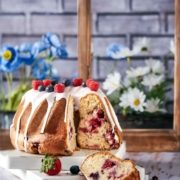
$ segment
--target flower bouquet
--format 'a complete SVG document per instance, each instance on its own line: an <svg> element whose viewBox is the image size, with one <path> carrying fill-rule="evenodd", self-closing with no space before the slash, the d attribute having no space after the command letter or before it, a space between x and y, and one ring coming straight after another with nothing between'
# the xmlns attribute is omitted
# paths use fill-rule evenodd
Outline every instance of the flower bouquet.
<svg viewBox="0 0 180 180"><path fill-rule="evenodd" d="M169 128L173 125L171 121L165 121L165 119L163 123L158 124L158 119L172 118L172 115L168 115L165 107L165 103L168 99L167 100L166 93L171 89L168 86L168 82L165 77L166 73L164 64L159 60L154 59L150 58L145 60L143 66L131 67L131 57L143 51L143 52L149 50L142 42L140 47L140 44L132 50L117 44L113 44L108 47L107 52L110 57L116 59L127 59L128 67L124 75L120 74L119 72L115 71L109 74L103 83L103 88L106 92L111 102L114 107L116 112L120 118L121 124L123 126L144 128L160 128ZM135 124L131 125L132 121L136 122ZM146 119L148 119L149 124L146 123Z"/></svg>
<svg viewBox="0 0 180 180"><path fill-rule="evenodd" d="M23 95L31 86L30 84L32 79L51 79L56 81L60 78L57 71L52 64L53 60L62 58L66 58L68 54L65 46L59 39L55 34L49 32L43 36L40 40L34 43L24 43L19 46L6 45L1 48L0 53L0 85L1 83L0 90L0 113L4 117L0 117L2 127L2 119L6 119L4 116L4 113L13 114L12 112L16 111L18 105ZM13 80L18 80L18 86L13 86Z"/></svg>

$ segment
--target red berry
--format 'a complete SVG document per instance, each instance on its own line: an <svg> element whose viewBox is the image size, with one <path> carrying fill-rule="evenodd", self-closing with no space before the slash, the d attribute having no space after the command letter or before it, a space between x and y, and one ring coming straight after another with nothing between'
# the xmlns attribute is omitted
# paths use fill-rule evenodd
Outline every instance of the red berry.
<svg viewBox="0 0 180 180"><path fill-rule="evenodd" d="M97 91L99 88L99 83L95 81L91 81L88 83L88 87L93 91Z"/></svg>
<svg viewBox="0 0 180 180"><path fill-rule="evenodd" d="M32 87L34 90L38 90L38 87L41 85L43 85L43 82L39 80L33 80L32 83Z"/></svg>
<svg viewBox="0 0 180 180"><path fill-rule="evenodd" d="M43 172L47 174L53 176L51 175L56 175L60 172L62 167L61 162L58 158L53 157L46 155L43 159L42 161L41 172Z"/></svg>
<svg viewBox="0 0 180 180"><path fill-rule="evenodd" d="M83 81L83 79L81 78L77 78L72 81L74 87L75 86L81 86Z"/></svg>
<svg viewBox="0 0 180 180"><path fill-rule="evenodd" d="M86 80L86 84L89 88L89 83L94 80L90 79L87 79L89 80Z"/></svg>
<svg viewBox="0 0 180 180"><path fill-rule="evenodd" d="M64 84L60 83L56 84L54 87L54 91L58 93L60 93L64 92L65 87Z"/></svg>
<svg viewBox="0 0 180 180"><path fill-rule="evenodd" d="M104 164L103 163L102 169L107 169L111 168L116 165L116 163L108 159L107 158Z"/></svg>
<svg viewBox="0 0 180 180"><path fill-rule="evenodd" d="M45 87L49 86L52 82L53 81L49 79L45 79L44 81L43 79L43 84Z"/></svg>

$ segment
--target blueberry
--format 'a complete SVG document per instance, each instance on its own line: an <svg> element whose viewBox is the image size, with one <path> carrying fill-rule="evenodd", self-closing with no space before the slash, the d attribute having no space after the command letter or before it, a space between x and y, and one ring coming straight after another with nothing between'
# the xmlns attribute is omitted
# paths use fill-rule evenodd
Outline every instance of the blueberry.
<svg viewBox="0 0 180 180"><path fill-rule="evenodd" d="M87 87L86 82L83 82L82 85L83 87Z"/></svg>
<svg viewBox="0 0 180 180"><path fill-rule="evenodd" d="M93 178L93 180L98 180L99 178L99 173L97 172L95 173L91 173L89 177Z"/></svg>
<svg viewBox="0 0 180 180"><path fill-rule="evenodd" d="M158 177L156 176L154 176L153 175L152 180L158 180Z"/></svg>
<svg viewBox="0 0 180 180"><path fill-rule="evenodd" d="M68 79L63 82L63 83L65 86L66 87L71 85L72 84L71 80Z"/></svg>
<svg viewBox="0 0 180 180"><path fill-rule="evenodd" d="M50 85L46 87L46 92L53 92L54 91L54 87L51 85Z"/></svg>
<svg viewBox="0 0 180 180"><path fill-rule="evenodd" d="M46 86L40 85L38 88L39 91L45 91L46 88L44 87Z"/></svg>
<svg viewBox="0 0 180 180"><path fill-rule="evenodd" d="M57 84L59 82L55 81L52 81L51 84L53 86Z"/></svg>
<svg viewBox="0 0 180 180"><path fill-rule="evenodd" d="M75 175L77 175L79 172L80 171L79 166L75 165L70 167L70 172Z"/></svg>

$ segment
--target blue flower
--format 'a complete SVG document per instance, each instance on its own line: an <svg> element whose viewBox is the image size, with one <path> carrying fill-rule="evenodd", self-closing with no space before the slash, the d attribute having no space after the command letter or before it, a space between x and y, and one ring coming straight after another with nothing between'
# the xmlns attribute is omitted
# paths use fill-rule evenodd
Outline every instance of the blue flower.
<svg viewBox="0 0 180 180"><path fill-rule="evenodd" d="M43 43L50 45L48 46L60 47L61 46L61 42L59 40L58 36L50 32L46 33L46 34L42 36L42 42L45 42Z"/></svg>
<svg viewBox="0 0 180 180"><path fill-rule="evenodd" d="M39 59L37 60L36 60L32 67L32 75L35 79L39 79L41 80L47 78L51 73L52 66L43 59Z"/></svg>
<svg viewBox="0 0 180 180"><path fill-rule="evenodd" d="M32 46L34 46L30 43L23 43L18 49L19 53L19 57L20 57L24 64L28 65L32 65L35 59L34 58L31 52L32 50Z"/></svg>
<svg viewBox="0 0 180 180"><path fill-rule="evenodd" d="M12 72L18 69L22 64L22 60L19 58L17 50L14 47L10 46L4 46L0 54L0 70L7 72Z"/></svg>

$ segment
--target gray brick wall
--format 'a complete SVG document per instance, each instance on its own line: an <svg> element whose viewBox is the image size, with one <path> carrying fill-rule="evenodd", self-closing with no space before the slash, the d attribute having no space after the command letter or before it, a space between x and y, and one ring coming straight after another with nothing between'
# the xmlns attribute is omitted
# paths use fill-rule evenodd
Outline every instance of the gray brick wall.
<svg viewBox="0 0 180 180"><path fill-rule="evenodd" d="M170 40L173 38L174 30L174 0L96 0L92 0L93 22L92 20L93 30L93 39L94 65L93 74L95 78L105 78L110 69L106 70L107 67L113 66L113 61L108 61L106 54L106 48L110 43L115 42L121 43L132 48L134 44L139 38L146 37L151 40L152 56L158 56L160 59L168 50ZM57 33L67 44L69 51L70 60L66 61L59 61L55 62L59 70L61 75L68 76L77 73L77 67L75 68L77 57L77 0L0 0L0 43L2 44L6 43L19 44L22 42L27 41L34 42L44 33L50 31ZM117 67L118 70L123 69L125 65L121 61ZM168 63L172 72L173 63ZM62 70L67 63L69 68ZM138 63L142 60L137 59L133 62ZM101 60L105 57L105 61Z"/></svg>

